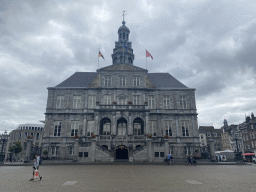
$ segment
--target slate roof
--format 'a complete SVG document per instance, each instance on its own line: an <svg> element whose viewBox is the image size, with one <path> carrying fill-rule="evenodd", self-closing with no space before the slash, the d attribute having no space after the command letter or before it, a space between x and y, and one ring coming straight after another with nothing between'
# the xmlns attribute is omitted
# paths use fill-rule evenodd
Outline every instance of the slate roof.
<svg viewBox="0 0 256 192"><path fill-rule="evenodd" d="M67 79L55 87L60 88L69 87L76 88L76 87L83 88L81 87L85 88L89 86L97 76L97 73L95 72L77 72L75 73ZM150 80L154 85L155 87L160 88L188 88L168 73L147 73L147 75Z"/></svg>
<svg viewBox="0 0 256 192"><path fill-rule="evenodd" d="M148 73L147 75L150 80L155 86L155 87L160 88L189 88L183 84L176 79L171 75L168 73Z"/></svg>
<svg viewBox="0 0 256 192"><path fill-rule="evenodd" d="M61 88L62 87L88 87L92 81L96 78L97 74L96 72L77 72L75 73L67 79L55 87Z"/></svg>

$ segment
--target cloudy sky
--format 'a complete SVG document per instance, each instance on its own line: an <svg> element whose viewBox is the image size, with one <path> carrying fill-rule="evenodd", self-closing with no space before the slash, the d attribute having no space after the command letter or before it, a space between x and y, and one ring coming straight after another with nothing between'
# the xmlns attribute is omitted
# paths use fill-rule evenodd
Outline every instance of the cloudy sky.
<svg viewBox="0 0 256 192"><path fill-rule="evenodd" d="M188 87L196 89L196 97L199 126L207 125L217 128L222 127L224 116L230 124L238 124L244 121L244 116L255 112L256 90L255 82L256 66L256 0L250 0L150 0L114 0L108 1L80 0L0 0L0 134L5 130L10 131L19 124L26 123L37 123L44 118L47 96L47 87L53 87L65 80L75 72L95 72L98 66L97 52L99 47L106 60L100 60L100 67L111 65L112 61L111 56L117 36L117 31L121 24L123 11L126 11L126 24L131 31L130 36L135 55L134 65L145 68L145 48L153 55L154 60L148 59L148 72L168 72Z"/></svg>

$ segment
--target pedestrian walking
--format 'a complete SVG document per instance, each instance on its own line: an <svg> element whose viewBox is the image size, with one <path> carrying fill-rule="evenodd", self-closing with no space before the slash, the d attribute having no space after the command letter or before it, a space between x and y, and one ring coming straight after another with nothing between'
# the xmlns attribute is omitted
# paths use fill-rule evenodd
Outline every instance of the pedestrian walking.
<svg viewBox="0 0 256 192"><path fill-rule="evenodd" d="M36 158L34 160L33 173L33 177L28 181L30 181L34 180L35 170L39 170L39 167L40 157L37 153L35 156ZM42 180L42 176L39 175L40 180Z"/></svg>
<svg viewBox="0 0 256 192"><path fill-rule="evenodd" d="M168 163L169 164L171 164L171 156L170 151L167 155Z"/></svg>

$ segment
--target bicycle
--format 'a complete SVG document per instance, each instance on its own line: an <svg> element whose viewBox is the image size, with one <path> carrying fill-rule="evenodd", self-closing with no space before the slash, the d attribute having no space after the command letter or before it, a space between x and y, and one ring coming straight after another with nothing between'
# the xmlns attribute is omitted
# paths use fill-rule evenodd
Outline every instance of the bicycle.
<svg viewBox="0 0 256 192"><path fill-rule="evenodd" d="M170 161L166 158L164 160L164 164L170 165Z"/></svg>
<svg viewBox="0 0 256 192"><path fill-rule="evenodd" d="M196 166L197 165L197 161L195 159L191 159L191 162L187 159L186 158L185 165L189 166L187 165Z"/></svg>

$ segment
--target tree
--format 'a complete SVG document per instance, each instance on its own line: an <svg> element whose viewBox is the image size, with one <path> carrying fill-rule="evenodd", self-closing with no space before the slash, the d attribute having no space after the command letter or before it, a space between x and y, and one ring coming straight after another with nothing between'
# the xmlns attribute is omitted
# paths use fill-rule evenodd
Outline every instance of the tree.
<svg viewBox="0 0 256 192"><path fill-rule="evenodd" d="M15 143L14 141L14 144L9 146L9 150L11 153L15 153L16 157L18 153L19 153L23 150L22 145L20 141L16 141Z"/></svg>

